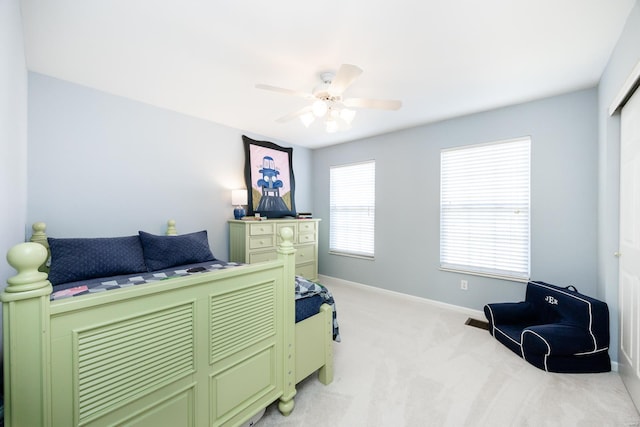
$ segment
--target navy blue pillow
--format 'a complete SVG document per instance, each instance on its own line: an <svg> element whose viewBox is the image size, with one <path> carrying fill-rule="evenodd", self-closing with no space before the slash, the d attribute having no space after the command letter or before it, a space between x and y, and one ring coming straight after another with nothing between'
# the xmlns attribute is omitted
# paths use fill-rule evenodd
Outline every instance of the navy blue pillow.
<svg viewBox="0 0 640 427"><path fill-rule="evenodd" d="M48 238L51 254L51 264L48 278L52 285L94 278L105 277L123 274L146 272L146 266L139 236L129 236L125 237L105 238Z"/></svg>
<svg viewBox="0 0 640 427"><path fill-rule="evenodd" d="M139 234L143 250L145 262L149 271L153 271L160 270L176 266L209 261L214 261L215 259L210 249L206 230L183 235L171 236L164 236L154 235L139 230Z"/></svg>

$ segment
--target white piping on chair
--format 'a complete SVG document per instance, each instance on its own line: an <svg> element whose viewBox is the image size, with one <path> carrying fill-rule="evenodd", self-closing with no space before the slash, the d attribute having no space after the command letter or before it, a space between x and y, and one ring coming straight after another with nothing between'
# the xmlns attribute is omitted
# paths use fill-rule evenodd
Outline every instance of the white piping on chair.
<svg viewBox="0 0 640 427"><path fill-rule="evenodd" d="M524 338L524 334L528 332L535 335L543 341L547 347L547 353L545 354L544 361L544 365L545 371L549 372L548 371L547 363L547 359L550 354L551 350L550 346L546 339L539 334L533 331L526 329L524 329L521 334L521 335L520 339L522 344ZM527 360L524 353L524 348L521 343L522 355L523 360Z"/></svg>
<svg viewBox="0 0 640 427"><path fill-rule="evenodd" d="M498 328L495 328L496 331L499 332L505 337L510 340L514 343L521 347L521 342L519 342L514 339L504 332Z"/></svg>
<svg viewBox="0 0 640 427"><path fill-rule="evenodd" d="M496 329L494 315L490 305L486 305L489 311L491 319L491 323L492 327L493 330L491 335L495 337L495 333Z"/></svg>
<svg viewBox="0 0 640 427"><path fill-rule="evenodd" d="M599 353L608 351L609 347L607 347L609 346L605 347L595 351L584 352L578 353L573 354L575 355L586 355Z"/></svg>
<svg viewBox="0 0 640 427"><path fill-rule="evenodd" d="M493 312L490 306L488 304L487 307L490 313L491 319L492 328L493 332L492 331L492 336L496 337L496 332L500 333L505 337L521 348L521 354L522 352L522 344L514 339L510 336L498 328L497 329L496 325Z"/></svg>
<svg viewBox="0 0 640 427"><path fill-rule="evenodd" d="M535 285L557 292L558 292L578 300L583 302L587 304L588 308L589 316L589 334L591 335L594 346L593 350L589 352L579 353L582 354L589 354L598 352L603 349L598 349L597 341L593 333L592 328L593 319L592 312L592 306L590 302L586 300L561 290L547 286L537 282L529 282Z"/></svg>

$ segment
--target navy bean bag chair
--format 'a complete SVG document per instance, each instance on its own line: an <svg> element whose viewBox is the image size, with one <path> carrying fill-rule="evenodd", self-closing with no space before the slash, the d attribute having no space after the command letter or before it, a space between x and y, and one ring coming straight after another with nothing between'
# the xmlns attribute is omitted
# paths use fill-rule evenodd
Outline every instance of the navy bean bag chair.
<svg viewBox="0 0 640 427"><path fill-rule="evenodd" d="M572 286L564 288L537 281L532 281L527 284L525 301L514 303L495 303L485 305L484 311L489 324L489 331L496 339L532 365L549 372L572 373L588 373L607 372L612 370L608 353L609 341L609 311L606 303L581 294Z"/></svg>

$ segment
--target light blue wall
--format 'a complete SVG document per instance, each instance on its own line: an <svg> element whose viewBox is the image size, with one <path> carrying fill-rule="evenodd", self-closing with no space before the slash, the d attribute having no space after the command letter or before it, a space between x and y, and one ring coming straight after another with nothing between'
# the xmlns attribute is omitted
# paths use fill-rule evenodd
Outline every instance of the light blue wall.
<svg viewBox="0 0 640 427"><path fill-rule="evenodd" d="M29 72L29 93L28 224L41 220L47 223L49 235L55 237L113 236L135 234L140 229L154 233L163 233L167 219L175 218L179 233L208 229L213 254L223 259L228 259L228 231L227 220L233 218L230 189L244 188L244 153L241 131L38 74ZM311 210L310 184L311 180L311 151L305 148L294 147L293 156L296 181L296 204L299 210ZM248 135L257 139L264 139L257 135Z"/></svg>
<svg viewBox="0 0 640 427"><path fill-rule="evenodd" d="M611 354L617 359L619 338L618 317L618 260L612 255L618 250L619 238L619 167L620 145L620 115L609 116L608 109L634 67L640 60L640 3L636 2L614 51L603 74L598 88L599 158L599 229L598 280L599 292L608 303L611 314Z"/></svg>
<svg viewBox="0 0 640 427"><path fill-rule="evenodd" d="M5 286L7 278L15 274L14 270L8 265L4 256L10 247L24 238L25 227L27 183L26 179L27 161L27 73L25 60L21 18L18 0L0 1L0 154L0 222L0 289Z"/></svg>
<svg viewBox="0 0 640 427"><path fill-rule="evenodd" d="M450 147L509 139L529 135L532 139L532 197L531 254L532 278L564 286L573 284L586 294L595 295L597 290L597 154L597 93L596 88L459 118L317 150L314 152L315 186L314 212L322 219L319 270L323 274L479 310L488 302L521 300L524 295L524 285L519 283L439 271L439 188L440 150ZM370 159L376 160L376 260L370 261L328 254L329 208L329 166ZM461 291L459 283L462 278L468 280L469 291Z"/></svg>
<svg viewBox="0 0 640 427"><path fill-rule="evenodd" d="M15 270L9 266L4 255L16 243L24 239L26 208L27 183L26 179L27 161L27 73L25 60L19 0L0 1L0 205L0 266L0 290L6 286L6 280L15 274ZM0 332L2 329L2 316L0 307ZM2 342L0 338L0 360L2 357Z"/></svg>

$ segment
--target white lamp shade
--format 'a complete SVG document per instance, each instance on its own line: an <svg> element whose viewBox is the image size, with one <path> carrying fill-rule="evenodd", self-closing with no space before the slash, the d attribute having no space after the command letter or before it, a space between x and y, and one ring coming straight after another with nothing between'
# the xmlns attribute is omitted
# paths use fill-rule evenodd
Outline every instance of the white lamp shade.
<svg viewBox="0 0 640 427"><path fill-rule="evenodd" d="M245 205L248 203L247 196L247 190L245 189L242 189L238 190L232 190L232 196L231 194L232 201L232 205L238 206Z"/></svg>
<svg viewBox="0 0 640 427"><path fill-rule="evenodd" d="M327 104L324 101L320 100L316 100L312 105L312 109L313 113L316 117L320 117L324 116L327 112L328 108Z"/></svg>
<svg viewBox="0 0 640 427"><path fill-rule="evenodd" d="M331 119L326 121L326 132L331 133L333 133L337 131L338 129L338 123L334 120Z"/></svg>
<svg viewBox="0 0 640 427"><path fill-rule="evenodd" d="M350 110L345 108L340 111L340 115L341 119L345 121L347 124L351 124L356 114L356 110Z"/></svg>
<svg viewBox="0 0 640 427"><path fill-rule="evenodd" d="M313 113L312 112L308 112L300 116L300 119L304 126L308 128L315 119L315 117Z"/></svg>

